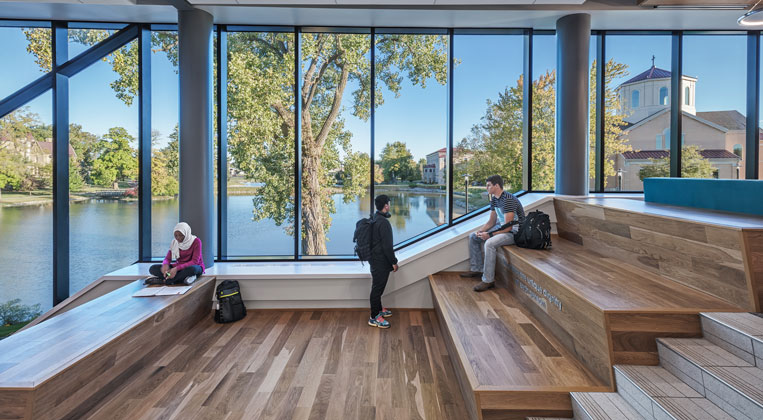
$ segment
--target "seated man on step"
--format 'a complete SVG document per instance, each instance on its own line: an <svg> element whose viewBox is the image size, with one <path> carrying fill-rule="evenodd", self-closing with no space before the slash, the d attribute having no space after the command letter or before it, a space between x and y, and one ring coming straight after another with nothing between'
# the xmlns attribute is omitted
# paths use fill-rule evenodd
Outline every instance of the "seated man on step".
<svg viewBox="0 0 763 420"><path fill-rule="evenodd" d="M502 177L498 175L493 175L487 178L486 186L488 194L491 197L489 219L486 224L477 231L472 233L469 238L470 272L461 274L462 277L481 278L482 282L474 287L474 291L481 292L494 287L494 279L496 259L496 254L501 246L514 244L514 233L518 232L519 224L501 229L502 225L515 221L522 222L525 217L523 206L514 195L505 191Z"/></svg>

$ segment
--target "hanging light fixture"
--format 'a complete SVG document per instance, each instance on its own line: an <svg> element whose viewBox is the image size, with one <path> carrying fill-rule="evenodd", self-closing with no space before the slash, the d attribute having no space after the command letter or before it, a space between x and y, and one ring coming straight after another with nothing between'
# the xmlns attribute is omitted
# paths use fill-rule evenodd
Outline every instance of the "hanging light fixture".
<svg viewBox="0 0 763 420"><path fill-rule="evenodd" d="M748 11L737 20L739 26L756 26L763 25L763 12L763 7L759 8L758 7L760 0L758 0Z"/></svg>

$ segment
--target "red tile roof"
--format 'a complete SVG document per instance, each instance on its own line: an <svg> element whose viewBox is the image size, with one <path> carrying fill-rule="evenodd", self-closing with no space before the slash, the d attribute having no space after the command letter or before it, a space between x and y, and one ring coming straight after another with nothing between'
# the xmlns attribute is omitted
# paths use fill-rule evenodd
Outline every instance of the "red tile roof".
<svg viewBox="0 0 763 420"><path fill-rule="evenodd" d="M623 155L626 160L634 160L659 159L668 158L670 154L668 150L644 150L640 151L634 151L624 152ZM703 158L710 159L741 159L739 156L725 149L706 149L700 150L700 154Z"/></svg>

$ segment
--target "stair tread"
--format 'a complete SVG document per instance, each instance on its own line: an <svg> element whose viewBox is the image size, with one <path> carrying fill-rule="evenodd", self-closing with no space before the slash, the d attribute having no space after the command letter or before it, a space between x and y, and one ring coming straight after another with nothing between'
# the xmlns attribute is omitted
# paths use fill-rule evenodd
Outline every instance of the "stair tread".
<svg viewBox="0 0 763 420"><path fill-rule="evenodd" d="M655 397L654 400L667 412L677 419L684 420L735 420L733 417L705 398L683 398L661 397Z"/></svg>
<svg viewBox="0 0 763 420"><path fill-rule="evenodd" d="M723 381L749 398L759 405L763 407L763 370L756 367L706 367L706 370L719 379Z"/></svg>
<svg viewBox="0 0 763 420"><path fill-rule="evenodd" d="M747 313L743 312L737 313L715 312L709 313L702 313L702 315L752 338L763 341L763 317L759 314Z"/></svg>
<svg viewBox="0 0 763 420"><path fill-rule="evenodd" d="M635 411L623 397L616 393L607 393L601 392L583 393L573 392L571 395L585 412L594 420L645 420L642 416Z"/></svg>
<svg viewBox="0 0 763 420"><path fill-rule="evenodd" d="M646 393L650 397L687 398L703 398L703 396L696 391L667 370L659 366L618 365L614 367L621 372L632 382Z"/></svg>
<svg viewBox="0 0 763 420"><path fill-rule="evenodd" d="M689 386L664 368L657 366L644 366L618 365L614 367L629 381L636 385L657 407L643 407L647 410L651 411L660 409L677 419L733 419L719 407ZM618 381L618 387L622 393L626 386Z"/></svg>
<svg viewBox="0 0 763 420"><path fill-rule="evenodd" d="M675 352L678 356L699 367L704 372L702 381L705 386L709 386L704 375L708 375L727 385L734 392L744 399L737 402L748 401L750 402L742 404L751 410L758 412L763 409L763 370L748 363L729 352L703 339L661 339L657 340ZM695 376L695 381L701 380ZM759 408L751 408L755 406Z"/></svg>
<svg viewBox="0 0 763 420"><path fill-rule="evenodd" d="M658 338L658 342L662 343L669 348L683 356L695 364L701 367L752 367L753 365L740 358L705 339L669 338Z"/></svg>

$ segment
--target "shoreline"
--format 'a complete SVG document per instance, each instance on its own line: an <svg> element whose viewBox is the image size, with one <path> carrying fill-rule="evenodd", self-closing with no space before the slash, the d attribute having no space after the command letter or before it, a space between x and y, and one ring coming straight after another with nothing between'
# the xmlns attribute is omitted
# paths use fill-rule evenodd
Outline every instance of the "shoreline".
<svg viewBox="0 0 763 420"><path fill-rule="evenodd" d="M376 191L418 193L436 195L443 195L448 194L446 190L439 187L426 187L418 186L412 188L404 184L398 185L387 185L383 184L374 186ZM28 207L53 205L53 197L37 195L38 199L34 199L25 201L8 202L4 202L3 198L9 195L13 198L17 198L23 194L13 193L5 193L0 196L0 208L5 208ZM137 197L116 196L112 194L106 195L82 195L76 194L69 197L69 202L81 202L91 200L98 200L121 201L130 202L137 201ZM237 188L228 188L228 196L233 196L256 195L258 188L249 187ZM159 201L174 200L178 196L158 196L150 198L153 201ZM462 201L465 198L463 192L453 192L454 200ZM338 194L342 193L342 189L337 187L332 187L329 191L333 194ZM35 195L29 193L29 197L35 197Z"/></svg>

